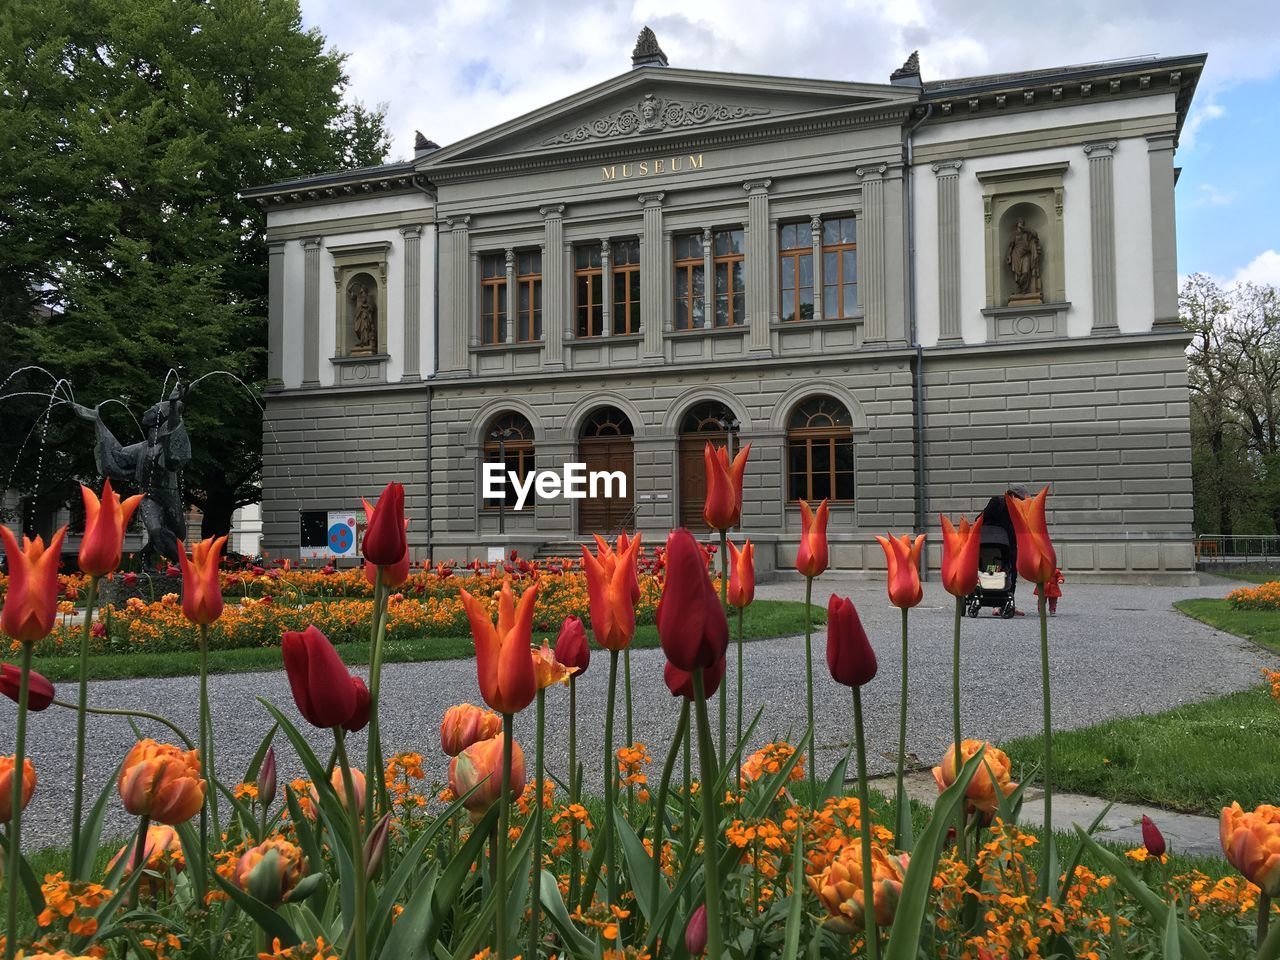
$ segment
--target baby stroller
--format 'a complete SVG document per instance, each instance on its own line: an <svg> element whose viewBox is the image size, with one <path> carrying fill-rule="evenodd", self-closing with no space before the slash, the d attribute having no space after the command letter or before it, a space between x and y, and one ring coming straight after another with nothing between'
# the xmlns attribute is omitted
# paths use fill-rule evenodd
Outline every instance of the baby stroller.
<svg viewBox="0 0 1280 960"><path fill-rule="evenodd" d="M989 607L997 610L1002 618L1009 619L1015 617L1015 582L1013 570L1013 553L1007 531L998 526L988 526L984 524L980 532L979 563L979 577L978 584L973 593L966 597L966 611L970 617L977 618L982 608Z"/></svg>

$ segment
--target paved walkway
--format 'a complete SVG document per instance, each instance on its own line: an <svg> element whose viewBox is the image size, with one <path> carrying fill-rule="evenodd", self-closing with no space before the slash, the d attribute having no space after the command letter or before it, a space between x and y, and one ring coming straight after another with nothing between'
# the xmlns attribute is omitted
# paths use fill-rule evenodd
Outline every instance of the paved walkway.
<svg viewBox="0 0 1280 960"><path fill-rule="evenodd" d="M1260 666L1280 667L1280 658L1176 613L1172 601L1191 596L1223 596L1236 584L1208 576L1199 587L1140 587L1067 584L1059 615L1051 623L1055 727L1065 729L1088 725L1112 716L1153 712L1256 685ZM964 622L964 728L967 735L1000 741L1040 731L1040 684L1037 623L1033 616L1006 621L986 616ZM437 728L444 709L459 701L479 702L473 660L388 665L383 673L384 739L389 751L421 751L429 777L443 782L447 767L438 749ZM935 762L950 741L951 598L934 582L911 617L909 750L923 762ZM890 771L896 744L900 652L898 611L887 604L882 583L829 575L819 580L814 599L824 605L831 591L853 596L880 659L879 674L863 693L873 774ZM297 717L283 672L212 676L210 694L217 725L218 763L223 779L234 784L271 722L255 698L266 697ZM746 644L747 710L765 710L756 744L779 737L798 737L805 726L804 638L800 636ZM55 708L33 717L29 737L40 783L23 832L34 846L66 842L75 715ZM90 701L105 706L132 706L168 715L195 736L198 682L192 677L94 682ZM660 649L632 654L636 734L655 754L651 775L657 777L678 713L663 683ZM851 717L849 693L826 676L823 635L814 638L818 765L825 770L847 747ZM589 785L601 771L607 657L596 650L589 672L579 684L579 748ZM89 784L101 785L134 740L128 723L114 719L91 718ZM550 769L559 777L565 774L567 691L550 692L547 744ZM761 597L803 598L803 583L785 582L762 586ZM12 751L12 711L0 710L0 752ZM107 835L122 835L132 824L114 800ZM517 737L532 745L532 709L517 720ZM299 768L278 740L282 777L295 776ZM313 743L328 752L329 734L309 730ZM144 725L146 733L165 738L165 729ZM352 756L363 756L363 742L356 736ZM62 696L74 700L73 684L63 684Z"/></svg>

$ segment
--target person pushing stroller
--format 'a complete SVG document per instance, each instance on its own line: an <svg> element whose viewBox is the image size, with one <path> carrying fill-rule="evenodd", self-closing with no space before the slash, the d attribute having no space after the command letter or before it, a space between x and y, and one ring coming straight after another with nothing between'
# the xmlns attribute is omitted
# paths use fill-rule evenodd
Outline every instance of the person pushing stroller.
<svg viewBox="0 0 1280 960"><path fill-rule="evenodd" d="M985 571L990 565L993 572L1005 575L1000 589L984 588L981 583L974 596L970 598L969 615L976 617L981 606L993 606L993 615L1009 617L1026 615L1016 608L1015 597L1017 578L1017 538L1005 495L991 497L982 513L980 569ZM1006 493L1020 500L1025 500L1030 493L1024 484L1012 484Z"/></svg>

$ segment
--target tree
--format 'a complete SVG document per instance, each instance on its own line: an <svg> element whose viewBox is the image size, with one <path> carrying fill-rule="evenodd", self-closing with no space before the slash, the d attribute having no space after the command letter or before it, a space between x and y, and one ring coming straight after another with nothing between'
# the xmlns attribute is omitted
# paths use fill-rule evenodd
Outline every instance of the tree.
<svg viewBox="0 0 1280 960"><path fill-rule="evenodd" d="M9 0L0 10L0 378L23 364L36 364L70 381L80 404L122 400L110 408L113 426L124 443L140 437L133 418L158 399L170 370L199 383L186 406L195 457L184 477L186 500L205 511L204 536L227 531L234 508L258 500L262 420L255 396L265 378L267 260L264 213L236 197L241 188L297 176L382 162L388 148L383 111L345 102L344 55L328 50L319 31L303 29L297 0ZM14 485L36 500L65 501L74 480L96 476L87 429L45 398L27 396L0 401L0 416L20 429L0 431L0 460L14 464ZM50 390L48 376L29 370L0 392ZM47 436L19 450L30 425Z"/></svg>

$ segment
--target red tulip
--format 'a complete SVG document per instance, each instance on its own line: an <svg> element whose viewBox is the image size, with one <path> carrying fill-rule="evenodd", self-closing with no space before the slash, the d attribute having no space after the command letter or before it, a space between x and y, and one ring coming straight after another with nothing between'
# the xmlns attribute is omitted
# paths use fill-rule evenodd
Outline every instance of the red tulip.
<svg viewBox="0 0 1280 960"><path fill-rule="evenodd" d="M971 526L967 518L961 517L958 529L949 518L940 515L943 537L942 581L946 591L957 597L967 597L976 588L978 577L980 534L983 520L981 515Z"/></svg>
<svg viewBox="0 0 1280 960"><path fill-rule="evenodd" d="M1046 584L1054 578L1057 567L1056 554L1048 533L1045 512L1048 490L1046 486L1035 497L1023 500L1006 493L1006 501L1017 539L1017 569L1020 576L1029 581L1039 584Z"/></svg>
<svg viewBox="0 0 1280 960"><path fill-rule="evenodd" d="M365 727L369 722L371 710L371 696L363 679L352 675L351 682L355 696L355 706L350 717L343 724L345 731L352 733L357 732Z"/></svg>
<svg viewBox="0 0 1280 960"><path fill-rule="evenodd" d="M1162 833L1149 816L1144 814L1141 819L1141 829L1144 845L1148 853L1157 858L1161 857L1166 853L1167 845Z"/></svg>
<svg viewBox="0 0 1280 960"><path fill-rule="evenodd" d="M406 542L406 548L400 560L395 564L379 568L376 564L367 561L363 566L364 577L371 586L376 584L376 574L381 568L383 585L393 589L401 586L408 581L411 571L411 566L408 548ZM372 525L375 508L365 500L363 502L367 520L367 524ZM407 533L408 520L405 519L405 528Z"/></svg>
<svg viewBox="0 0 1280 960"><path fill-rule="evenodd" d="M101 501L90 488L80 485L86 518L86 524L79 552L79 565L82 572L89 576L105 576L114 572L121 563L124 534L136 509L144 497L140 494L129 497L123 501L112 489L109 477L104 484Z"/></svg>
<svg viewBox="0 0 1280 960"><path fill-rule="evenodd" d="M387 484L375 508L364 501L367 518L367 523L362 545L362 552L365 559L374 564L384 567L392 567L400 563L405 556L407 549L404 513L404 488L400 482L392 482Z"/></svg>
<svg viewBox="0 0 1280 960"><path fill-rule="evenodd" d="M730 463L727 447L714 447L709 441L704 448L704 460L707 492L704 507L704 519L711 528L717 530L726 530L739 524L741 519L743 478L751 444L744 445Z"/></svg>
<svg viewBox="0 0 1280 960"><path fill-rule="evenodd" d="M0 531L9 565L9 582L3 608L0 612L0 631L17 641L29 644L44 638L51 631L55 621L59 585L57 577L62 543L67 527L63 527L54 534L47 547L40 536L33 540L24 537L21 548L12 532L5 526L0 524Z"/></svg>
<svg viewBox="0 0 1280 960"><path fill-rule="evenodd" d="M902 610L918 605L924 597L919 574L919 560L926 535L920 534L912 541L909 535L882 537L876 536L886 555L888 575L887 585L890 602Z"/></svg>
<svg viewBox="0 0 1280 960"><path fill-rule="evenodd" d="M304 718L316 727L331 728L345 725L356 712L358 695L350 674L333 645L316 626L308 626L304 632L284 632L282 639L282 656L295 702Z"/></svg>
<svg viewBox="0 0 1280 960"><path fill-rule="evenodd" d="M30 711L43 711L51 704L55 696L55 689L51 682L35 670L29 671L27 704ZM20 692L21 671L19 667L6 663L0 665L0 693L17 704Z"/></svg>
<svg viewBox="0 0 1280 960"><path fill-rule="evenodd" d="M590 650L584 626L580 618L570 615L565 618L555 643L555 658L564 666L576 668L576 676L580 676L586 671L590 661Z"/></svg>
<svg viewBox="0 0 1280 960"><path fill-rule="evenodd" d="M605 541L597 537L597 555L593 556L583 545L583 564L587 582L592 630L597 643L603 648L616 652L629 647L635 632L635 607L639 597L638 576L636 570L636 558L640 549L640 537L627 541L624 536L619 538L617 550L610 549Z"/></svg>
<svg viewBox="0 0 1280 960"><path fill-rule="evenodd" d="M668 660L684 671L708 667L723 659L728 645L728 626L724 610L708 575L706 556L688 530L681 528L670 533L666 547L666 575L655 618L663 650Z"/></svg>
<svg viewBox="0 0 1280 960"><path fill-rule="evenodd" d="M731 540L728 544L730 555L730 579L727 592L728 602L737 609L743 609L753 603L755 586L754 553L754 546L748 538L740 551Z"/></svg>
<svg viewBox="0 0 1280 960"><path fill-rule="evenodd" d="M828 567L828 547L826 530L829 512L828 502L825 498L814 513L804 499L799 501L802 523L802 531L795 564L797 571L807 578L819 577Z"/></svg>
<svg viewBox="0 0 1280 960"><path fill-rule="evenodd" d="M862 687L876 676L878 665L874 650L870 644L855 607L850 598L842 598L832 595L828 605L828 620L827 661L831 675L837 682L850 687Z"/></svg>
<svg viewBox="0 0 1280 960"><path fill-rule="evenodd" d="M530 651L533 615L537 592L537 585L525 589L517 605L512 592L511 582L508 578L503 584L498 601L498 616L496 628L483 605L464 589L459 590L469 621L475 645L479 684L483 698L492 709L504 714L515 714L527 707L536 696L537 683Z"/></svg>
<svg viewBox="0 0 1280 960"><path fill-rule="evenodd" d="M226 536L203 540L195 545L189 560L182 540L177 542L183 585L182 609L185 616L192 623L205 626L213 623L222 615L223 607L219 570L222 550L227 540Z"/></svg>
<svg viewBox="0 0 1280 960"><path fill-rule="evenodd" d="M690 700L695 700L692 672L683 670L668 661L664 667L664 680L672 695ZM703 669L704 697L709 698L716 693L723 679L726 669L726 659L722 657L708 667Z"/></svg>

